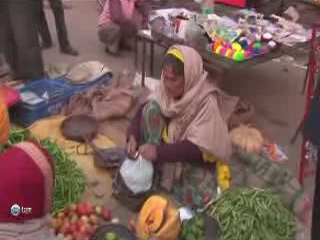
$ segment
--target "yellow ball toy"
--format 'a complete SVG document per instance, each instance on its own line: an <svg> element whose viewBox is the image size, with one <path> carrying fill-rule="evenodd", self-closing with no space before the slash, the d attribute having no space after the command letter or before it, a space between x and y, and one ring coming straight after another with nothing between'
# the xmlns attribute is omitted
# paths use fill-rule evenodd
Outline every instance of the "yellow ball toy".
<svg viewBox="0 0 320 240"><path fill-rule="evenodd" d="M238 43L233 43L232 45L232 49L236 51L238 51L242 50L242 46Z"/></svg>
<svg viewBox="0 0 320 240"><path fill-rule="evenodd" d="M229 48L226 52L225 56L231 58L233 55L234 51L230 49Z"/></svg>
<svg viewBox="0 0 320 240"><path fill-rule="evenodd" d="M218 46L215 50L215 53L219 54L220 52L223 47L222 46Z"/></svg>

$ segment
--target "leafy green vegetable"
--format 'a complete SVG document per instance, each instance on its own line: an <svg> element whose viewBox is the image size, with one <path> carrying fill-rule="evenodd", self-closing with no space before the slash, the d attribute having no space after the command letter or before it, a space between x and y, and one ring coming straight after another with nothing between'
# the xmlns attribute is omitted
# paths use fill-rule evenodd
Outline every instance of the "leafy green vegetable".
<svg viewBox="0 0 320 240"><path fill-rule="evenodd" d="M216 219L220 226L220 233L219 240L291 240L295 239L296 233L296 222L293 214L284 207L277 196L273 195L271 191L267 190L246 188L244 189L236 189L225 193L208 208L208 214Z"/></svg>
<svg viewBox="0 0 320 240"><path fill-rule="evenodd" d="M119 238L115 233L109 232L110 233L106 233L105 238L105 240L119 240Z"/></svg>
<svg viewBox="0 0 320 240"><path fill-rule="evenodd" d="M24 129L12 129L10 135L8 143L2 147L0 147L0 153L4 151L8 148L14 144L24 141L31 140L36 142L43 147L51 154L53 161L55 173L55 187L53 208L52 213L55 214L63 210L68 206L73 203L78 203L80 200L85 189L86 181L85 176L82 171L77 165L75 161L71 160L69 155L61 149L59 145L49 140L39 140L32 136L28 130Z"/></svg>

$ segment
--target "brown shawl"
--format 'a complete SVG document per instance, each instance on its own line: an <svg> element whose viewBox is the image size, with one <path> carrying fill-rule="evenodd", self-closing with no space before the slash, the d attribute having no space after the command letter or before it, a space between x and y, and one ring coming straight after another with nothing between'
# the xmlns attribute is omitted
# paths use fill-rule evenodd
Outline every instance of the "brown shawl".
<svg viewBox="0 0 320 240"><path fill-rule="evenodd" d="M184 96L179 100L174 100L167 95L162 78L160 87L155 93L155 98L158 102L162 112L166 117L170 119L170 123L168 127L168 134L169 142L173 143L182 140L188 140L198 146L204 152L213 155L223 161L228 161L231 154L231 144L228 131L227 121L233 112L239 98L229 96L213 85L212 81L208 80L207 73L203 67L203 62L201 56L192 48L186 46L176 45L173 47L180 51L184 57L184 67L185 87ZM181 162L179 167L174 167L169 163L164 166L164 172L165 176L162 186L171 189L175 173L177 178L181 173Z"/></svg>

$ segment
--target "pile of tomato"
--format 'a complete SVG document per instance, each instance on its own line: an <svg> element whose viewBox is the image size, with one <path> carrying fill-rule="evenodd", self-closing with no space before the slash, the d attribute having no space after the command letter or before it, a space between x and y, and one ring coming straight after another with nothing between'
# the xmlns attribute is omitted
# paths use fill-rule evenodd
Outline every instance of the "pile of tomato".
<svg viewBox="0 0 320 240"><path fill-rule="evenodd" d="M111 214L110 210L106 207L97 206L93 206L89 203L80 203L76 205L75 204L71 205L62 212L60 212L53 218L52 223L52 227L54 230L56 235L66 240L88 240L90 237L96 230L100 222L106 222L111 221Z"/></svg>

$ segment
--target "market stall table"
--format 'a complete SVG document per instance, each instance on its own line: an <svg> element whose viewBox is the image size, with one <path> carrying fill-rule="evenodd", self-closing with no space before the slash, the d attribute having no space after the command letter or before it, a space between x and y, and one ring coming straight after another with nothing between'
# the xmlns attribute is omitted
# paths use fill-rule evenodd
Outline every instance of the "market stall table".
<svg viewBox="0 0 320 240"><path fill-rule="evenodd" d="M302 2L313 5L313 6L320 7L320 1L318 0L299 0Z"/></svg>
<svg viewBox="0 0 320 240"><path fill-rule="evenodd" d="M245 60L237 61L215 53L211 51L209 51L208 46L196 47L197 50L203 58L204 66L208 72L217 72L223 75L237 69L241 69L251 67L261 63L264 63L282 56L283 55L294 55L303 48L308 48L310 43L306 42L292 45L290 47L282 44L279 45L275 48L268 51L267 53L249 58ZM152 77L154 74L154 45L166 49L175 44L188 44L183 42L183 39L180 43L179 40L174 38L170 38L161 32L155 32L145 29L138 32L136 40L135 55L135 66L142 75L142 84L144 87L144 83L147 72L147 64L149 64L149 73ZM222 4L215 4L215 12L217 12L220 17L227 16L234 17L239 13L239 9L234 7L226 6ZM139 48L138 42L142 42L142 49ZM150 51L149 58L147 58L147 49ZM138 64L138 60L140 60L140 64ZM141 55L139 59L137 58Z"/></svg>
<svg viewBox="0 0 320 240"><path fill-rule="evenodd" d="M280 47L274 51L269 53L246 60L241 62L237 62L214 53L212 53L204 49L197 49L203 59L204 63L204 67L209 71L221 71L222 74L229 70L241 68L246 68L254 66L258 64L266 62L279 57L284 54L284 48ZM167 49L178 42L172 41L162 41L157 39L152 36L150 30L140 30L137 35L136 45L135 50L135 65L136 69L139 69L138 63L139 57L139 49L138 42L141 41L142 42L141 63L141 68L139 72L141 71L142 76L141 81L141 85L144 86L145 82L146 72L147 66L147 45L148 43L150 48L149 67L149 72L152 77L154 74L154 45Z"/></svg>

